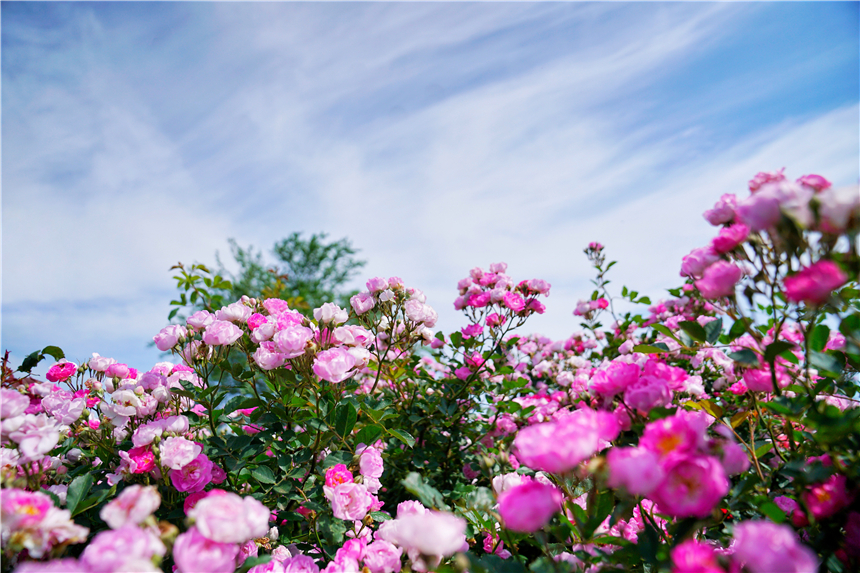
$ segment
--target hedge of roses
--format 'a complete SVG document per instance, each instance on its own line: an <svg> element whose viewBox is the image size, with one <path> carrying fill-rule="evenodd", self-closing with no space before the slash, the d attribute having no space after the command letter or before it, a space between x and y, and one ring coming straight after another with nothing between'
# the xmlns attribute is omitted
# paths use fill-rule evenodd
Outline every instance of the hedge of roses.
<svg viewBox="0 0 860 573"><path fill-rule="evenodd" d="M854 571L860 569L860 413L856 374L860 364L860 292L857 288L860 192L856 186L837 190L823 176L807 175L791 183L781 172L757 174L747 196L724 195L704 216L717 229L710 244L693 249L680 263L684 284L658 303L627 289L611 294L604 247L594 242L584 251L596 272L594 292L573 310L583 326L565 341L519 333L531 314L543 313L550 286L544 279L514 280L503 262L472 270L459 283L455 305L466 317L467 326L447 336L433 330L438 316L420 290L396 278L371 278L346 310L328 302L306 317L279 299L250 299L194 312L154 335L154 344L172 358L141 370L97 354L77 365L54 346L32 353L15 373L4 364L2 386L2 572L334 572L465 571L478 572L647 571L699 572ZM178 276L180 287L199 293L224 283L196 266ZM56 360L43 382L28 375L36 363L49 356Z"/></svg>

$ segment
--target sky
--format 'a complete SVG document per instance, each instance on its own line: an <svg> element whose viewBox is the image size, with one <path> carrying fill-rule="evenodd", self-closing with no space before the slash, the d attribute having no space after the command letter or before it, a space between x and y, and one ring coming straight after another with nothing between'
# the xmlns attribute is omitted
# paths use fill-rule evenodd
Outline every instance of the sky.
<svg viewBox="0 0 860 573"><path fill-rule="evenodd" d="M504 260L513 279L542 278L553 284L545 315L532 317L523 329L562 340L578 329L573 307L590 295L592 272L582 251L590 241L601 241L614 261L610 289L628 285L656 300L680 284L680 258L716 234L700 215L724 193L743 195L754 173L785 168L790 179L815 172L842 186L860 180L860 43L858 3L88 3L2 2L2 326L0 344L16 366L31 351L56 344L78 363L95 352L147 370L161 354L147 343L165 324L176 289L170 268L175 262L214 264L216 250L229 262L228 238L266 251L294 231L348 238L367 264L352 285L359 289L370 276L398 276L423 291L440 316L437 327L448 333L466 324L453 307L457 282L472 268Z"/></svg>

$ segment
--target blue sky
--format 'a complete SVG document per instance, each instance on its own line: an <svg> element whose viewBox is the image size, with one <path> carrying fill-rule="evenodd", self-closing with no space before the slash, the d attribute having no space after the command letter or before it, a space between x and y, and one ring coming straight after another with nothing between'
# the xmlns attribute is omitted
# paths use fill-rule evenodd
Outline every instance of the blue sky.
<svg viewBox="0 0 860 573"><path fill-rule="evenodd" d="M30 351L55 343L79 361L96 352L147 369L159 354L146 344L164 324L174 289L168 268L177 261L212 263L230 238L265 249L294 231L350 238L368 264L356 287L372 275L398 275L426 292L446 332L463 326L452 307L456 282L472 267L505 260L514 279L541 277L554 284L546 313L526 327L559 339L578 329L571 310L589 291L590 270L581 251L592 239L604 243L615 260L613 285L627 284L656 298L678 282L679 258L714 235L700 215L723 193L744 194L746 182L755 172L786 167L791 178L816 171L842 186L860 179L860 52L858 3L111 3L4 2L2 8L2 344L17 362Z"/></svg>

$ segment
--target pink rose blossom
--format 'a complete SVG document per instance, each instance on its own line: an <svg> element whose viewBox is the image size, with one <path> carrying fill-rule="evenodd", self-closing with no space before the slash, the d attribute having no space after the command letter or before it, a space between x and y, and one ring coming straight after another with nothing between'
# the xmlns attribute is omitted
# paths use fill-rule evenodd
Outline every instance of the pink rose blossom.
<svg viewBox="0 0 860 573"><path fill-rule="evenodd" d="M716 299L733 295L735 290L735 286L742 276L743 272L741 268L734 264L726 261L717 261L705 270L702 278L695 281L695 285L705 299Z"/></svg>
<svg viewBox="0 0 860 573"><path fill-rule="evenodd" d="M274 334L274 341L277 348L288 360L305 354L308 342L312 340L314 336L313 330L307 327L301 326L290 326Z"/></svg>
<svg viewBox="0 0 860 573"><path fill-rule="evenodd" d="M846 485L846 477L841 474L834 474L824 482L811 486L808 491L804 492L802 498L816 521L832 516L851 503L853 496L849 494Z"/></svg>
<svg viewBox="0 0 860 573"><path fill-rule="evenodd" d="M731 251L744 242L749 234L749 228L745 225L739 223L720 229L718 236L713 239L711 243L713 250L717 253L726 253Z"/></svg>
<svg viewBox="0 0 860 573"><path fill-rule="evenodd" d="M561 508L562 500L562 493L554 486L541 483L537 481L531 481L512 488L503 493L499 498L499 512L506 528L518 532L531 533L537 531L547 524L555 513Z"/></svg>
<svg viewBox="0 0 860 573"><path fill-rule="evenodd" d="M731 194L724 194L712 209L708 210L704 214L705 219L712 225L716 226L732 222L735 216L734 210L737 204L737 199L735 195Z"/></svg>
<svg viewBox="0 0 860 573"><path fill-rule="evenodd" d="M220 543L243 543L249 540L265 536L269 529L268 524L271 513L263 504L251 497L243 498L233 493L226 492L216 495L211 494L197 503L195 507L188 512L188 516L196 520L196 527L204 537Z"/></svg>
<svg viewBox="0 0 860 573"><path fill-rule="evenodd" d="M504 305L511 310L515 312L521 312L525 307L525 303L523 299L519 294L512 292L506 292L503 299Z"/></svg>
<svg viewBox="0 0 860 573"><path fill-rule="evenodd" d="M190 327L199 330L205 329L215 321L215 315L205 310L201 310L194 313L186 319L186 324Z"/></svg>
<svg viewBox="0 0 860 573"><path fill-rule="evenodd" d="M350 483L354 481L353 475L344 464L337 464L327 469L325 476L325 485L331 488L343 483Z"/></svg>
<svg viewBox="0 0 860 573"><path fill-rule="evenodd" d="M319 568L311 557L302 554L288 558L283 561L284 569L285 573L319 573Z"/></svg>
<svg viewBox="0 0 860 573"><path fill-rule="evenodd" d="M372 309L375 305L375 301L372 295L367 292L362 292L350 298L350 303L356 314L360 315L365 313Z"/></svg>
<svg viewBox="0 0 860 573"><path fill-rule="evenodd" d="M603 440L615 438L602 429L604 419L599 413L588 410L578 410L572 415L555 422L541 423L521 429L514 441L517 456L520 461L533 469L546 471L552 473L563 473L572 469L595 453ZM619 428L615 422L615 435Z"/></svg>
<svg viewBox="0 0 860 573"><path fill-rule="evenodd" d="M216 320L205 329L203 336L203 342L208 345L212 346L231 345L242 337L243 331L231 322L220 320Z"/></svg>
<svg viewBox="0 0 860 573"><path fill-rule="evenodd" d="M679 410L675 415L647 424L644 432L639 442L639 446L650 450L662 458L674 453L681 453L694 452L704 447L705 443L705 433L709 424L707 415L699 412L690 412Z"/></svg>
<svg viewBox="0 0 860 573"><path fill-rule="evenodd" d="M128 524L138 525L155 512L160 505L161 499L157 489L153 486L144 486L135 484L126 488L114 499L103 507L99 516L113 529L118 529Z"/></svg>
<svg viewBox="0 0 860 573"><path fill-rule="evenodd" d="M251 309L240 301L238 301L223 307L215 313L215 320L220 321L245 323L252 313Z"/></svg>
<svg viewBox="0 0 860 573"><path fill-rule="evenodd" d="M80 559L90 573L126 573L131 571L144 573L149 572L155 573L158 569L152 564L152 557L162 557L166 552L166 548L159 538L148 529L142 529L134 525L128 524L118 529L102 531L87 545Z"/></svg>
<svg viewBox="0 0 860 573"><path fill-rule="evenodd" d="M159 444L161 463L164 466L176 470L180 470L186 465L192 462L203 451L201 446L182 437L168 437Z"/></svg>
<svg viewBox="0 0 860 573"><path fill-rule="evenodd" d="M259 348L253 353L253 358L256 364L263 370L269 371L283 366L287 358L285 354L278 352L276 347L276 343L272 342L261 342Z"/></svg>
<svg viewBox="0 0 860 573"><path fill-rule="evenodd" d="M611 449L607 455L607 462L609 469L608 486L615 488L622 487L634 495L649 496L663 480L665 474L659 462L659 457L653 452L644 448L616 448Z"/></svg>
<svg viewBox="0 0 860 573"><path fill-rule="evenodd" d="M365 566L373 573L398 573L401 569L401 559L402 549L397 548L392 544L383 540L376 540L365 547L363 555L363 561Z"/></svg>
<svg viewBox="0 0 860 573"><path fill-rule="evenodd" d="M669 458L662 463L666 475L663 481L652 494L652 499L658 503L662 512L677 517L704 517L709 514L720 500L729 490L729 483L721 464L715 458L708 456L676 455Z"/></svg>
<svg viewBox="0 0 860 573"><path fill-rule="evenodd" d="M188 334L186 328L179 325L171 325L164 328L156 335L153 338L157 348L162 351L167 351L171 349L182 339Z"/></svg>
<svg viewBox="0 0 860 573"><path fill-rule="evenodd" d="M667 383L664 379L653 376L646 375L639 378L637 382L632 385L627 387L624 394L625 402L628 406L637 410L642 414L646 414L655 407L669 405L672 398L672 393Z"/></svg>
<svg viewBox="0 0 860 573"><path fill-rule="evenodd" d="M693 539L689 539L674 547L671 552L671 557L673 566L672 573L724 573L717 561L717 555L713 546Z"/></svg>
<svg viewBox="0 0 860 573"><path fill-rule="evenodd" d="M333 303L324 303L322 307L314 309L313 314L315 320L317 320L320 325L325 324L330 324L335 325L344 323L348 318L348 314L346 310L342 309L337 305Z"/></svg>
<svg viewBox="0 0 860 573"><path fill-rule="evenodd" d="M690 277L699 278L709 266L719 260L719 254L709 245L707 246L694 249L687 255L683 257L681 267L680 275L683 277Z"/></svg>
<svg viewBox="0 0 860 573"><path fill-rule="evenodd" d="M781 220L782 214L780 207L782 193L778 185L769 185L758 192L739 202L736 208L736 215L740 222L744 223L753 232L765 230L774 226Z"/></svg>
<svg viewBox="0 0 860 573"><path fill-rule="evenodd" d="M760 189L764 185L768 183L777 183L786 180L784 173L785 167L775 172L760 172L755 175L753 179L749 181L749 190L754 193Z"/></svg>
<svg viewBox="0 0 860 573"><path fill-rule="evenodd" d="M814 174L810 174L808 175L804 175L797 179L797 183L811 188L817 192L820 192L831 187L832 183L820 175Z"/></svg>
<svg viewBox="0 0 860 573"><path fill-rule="evenodd" d="M55 382L64 381L70 378L77 371L77 365L71 362L63 362L53 365L46 374L47 381Z"/></svg>
<svg viewBox="0 0 860 573"><path fill-rule="evenodd" d="M171 470L168 475L174 487L180 492L201 492L212 480L212 472L213 464L206 455L201 453L193 460L179 469Z"/></svg>
<svg viewBox="0 0 860 573"><path fill-rule="evenodd" d="M746 521L736 525L734 531L734 552L732 559L751 573L814 573L818 571L818 561L814 552L802 544L790 526L760 520L758 521Z"/></svg>
<svg viewBox="0 0 860 573"><path fill-rule="evenodd" d="M354 373L353 369L356 362L355 358L346 349L338 347L321 352L315 357L313 368L314 373L322 379L335 383L341 382L352 376Z"/></svg>
<svg viewBox="0 0 860 573"><path fill-rule="evenodd" d="M343 483L332 488L328 496L332 506L333 513L336 518L355 521L363 519L368 513L373 502L372 496L364 485L355 483Z"/></svg>
<svg viewBox="0 0 860 573"><path fill-rule="evenodd" d="M786 298L793 302L804 302L810 305L821 305L828 300L832 291L846 283L847 277L837 264L828 260L821 260L784 279L785 291Z"/></svg>
<svg viewBox="0 0 860 573"><path fill-rule="evenodd" d="M97 353L93 353L93 358L88 361L88 367L92 370L98 372L105 372L110 365L116 362L116 360L112 358L102 357Z"/></svg>
<svg viewBox="0 0 860 573"><path fill-rule="evenodd" d="M232 542L218 542L210 539L200 533L196 527L193 527L186 532L178 536L173 547L173 557L178 569L178 573L232 573L236 568L236 561L239 551L239 546Z"/></svg>
<svg viewBox="0 0 860 573"><path fill-rule="evenodd" d="M408 549L413 549L423 555L449 556L468 547L465 537L466 524L465 520L452 514L434 511L428 511L422 514L411 514L395 519L396 526L395 539L392 543Z"/></svg>
<svg viewBox="0 0 860 573"><path fill-rule="evenodd" d="M379 450L373 447L366 447L360 454L360 472L362 476L374 478L379 478L383 475L384 467L383 460Z"/></svg>
<svg viewBox="0 0 860 573"><path fill-rule="evenodd" d="M838 234L847 230L852 219L855 223L860 222L860 188L856 185L846 187L828 188L816 195L816 199L818 203L818 214L820 218L820 230L832 234Z"/></svg>
<svg viewBox="0 0 860 573"><path fill-rule="evenodd" d="M588 385L590 391L594 394L605 396L613 396L624 391L630 386L636 383L640 374L639 366L635 364L631 364L615 361L604 369L596 371Z"/></svg>

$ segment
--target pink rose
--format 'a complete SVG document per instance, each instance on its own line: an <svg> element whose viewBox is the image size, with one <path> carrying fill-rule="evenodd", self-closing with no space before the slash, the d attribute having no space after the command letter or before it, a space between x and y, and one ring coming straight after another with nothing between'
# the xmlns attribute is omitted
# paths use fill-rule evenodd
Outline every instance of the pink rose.
<svg viewBox="0 0 860 573"><path fill-rule="evenodd" d="M785 167L775 172L760 172L755 175L753 179L749 181L749 190L754 193L760 189L764 185L768 183L777 183L786 180L784 173Z"/></svg>
<svg viewBox="0 0 860 573"><path fill-rule="evenodd" d="M176 470L180 470L186 465L192 462L203 451L201 446L182 437L168 437L159 444L161 463L164 466Z"/></svg>
<svg viewBox="0 0 860 573"><path fill-rule="evenodd" d="M325 485L331 488L343 483L350 483L354 481L353 475L344 464L337 464L331 467L326 471L325 478Z"/></svg>
<svg viewBox="0 0 860 573"><path fill-rule="evenodd" d="M215 319L219 321L234 322L238 322L245 323L252 314L251 308L247 306L240 301L238 301L223 307L215 313Z"/></svg>
<svg viewBox="0 0 860 573"><path fill-rule="evenodd" d="M709 456L683 455L669 456L663 463L663 468L666 475L663 481L652 494L652 499L657 502L662 512L675 517L706 517L729 490L729 483L722 466L717 459Z"/></svg>
<svg viewBox="0 0 860 573"><path fill-rule="evenodd" d="M99 516L113 529L118 529L127 524L138 525L155 512L160 505L161 498L155 486L144 486L135 484L126 488L114 499L103 507Z"/></svg>
<svg viewBox="0 0 860 573"><path fill-rule="evenodd" d="M520 430L514 442L517 457L520 461L533 469L546 471L552 473L563 473L571 470L598 451L602 439L609 439L603 428L603 419L598 413L587 409L578 411L558 421L533 425ZM615 432L617 436L617 422Z"/></svg>
<svg viewBox="0 0 860 573"><path fill-rule="evenodd" d="M303 355L305 353L308 342L313 339L314 333L310 328L302 326L290 326L274 334L274 341L277 348L285 358L290 359Z"/></svg>
<svg viewBox="0 0 860 573"><path fill-rule="evenodd" d="M519 294L512 292L506 292L503 299L504 305L511 310L515 312L521 312L525 307L525 303L523 299Z"/></svg>
<svg viewBox="0 0 860 573"><path fill-rule="evenodd" d="M356 362L355 357L350 354L346 349L339 347L320 352L315 358L313 368L314 373L322 379L326 380L333 383L341 382L352 376L354 373L353 369Z"/></svg>
<svg viewBox="0 0 860 573"><path fill-rule="evenodd" d="M762 520L758 521L745 521L736 525L734 529L734 553L731 559L751 573L772 573L777 572L792 573L814 573L818 571L818 561L814 552L802 544L793 529L789 526Z"/></svg>
<svg viewBox="0 0 860 573"><path fill-rule="evenodd" d="M365 566L373 573L398 573L401 569L401 559L402 549L397 548L392 544L383 540L376 540L365 547L363 554L363 561Z"/></svg>
<svg viewBox="0 0 860 573"><path fill-rule="evenodd" d="M713 546L693 539L689 539L679 544L672 549L671 554L673 566L672 573L723 573L724 570L720 566L717 560L717 555Z"/></svg>
<svg viewBox="0 0 860 573"><path fill-rule="evenodd" d="M373 478L379 478L383 475L384 467L383 460L379 450L373 447L367 447L360 453L360 472L362 476Z"/></svg>
<svg viewBox="0 0 860 573"><path fill-rule="evenodd" d="M760 191L739 202L736 208L736 217L753 232L769 229L781 220L782 215L780 205L782 195L778 186L770 185Z"/></svg>
<svg viewBox="0 0 860 573"><path fill-rule="evenodd" d="M346 310L342 309L334 303L324 303L322 307L314 309L313 315L320 325L325 324L343 324L348 318L348 314Z"/></svg>
<svg viewBox="0 0 860 573"><path fill-rule="evenodd" d="M200 501L188 512L188 516L196 520L196 527L204 537L220 543L243 543L249 540L265 536L269 529L268 524L271 513L263 504L251 497L243 498L233 493L225 492L217 495L210 495Z"/></svg>
<svg viewBox="0 0 860 573"><path fill-rule="evenodd" d="M332 505L332 509L335 517L341 519L355 521L363 519L370 510L373 500L372 496L364 485L352 482L340 484L331 489L331 493L328 497Z"/></svg>
<svg viewBox="0 0 860 573"><path fill-rule="evenodd" d="M822 176L815 174L811 174L809 175L804 175L797 179L797 183L811 188L817 192L820 192L831 187L832 184Z"/></svg>
<svg viewBox="0 0 860 573"><path fill-rule="evenodd" d="M828 300L832 291L846 283L847 277L835 262L827 260L821 260L784 279L785 293L787 299L793 302L804 302L809 305L821 305Z"/></svg>
<svg viewBox="0 0 860 573"><path fill-rule="evenodd" d="M732 263L725 261L717 261L705 270L702 278L695 281L695 285L705 299L716 299L733 295L735 290L735 286L742 276L743 272L741 268Z"/></svg>
<svg viewBox="0 0 860 573"><path fill-rule="evenodd" d="M47 381L56 382L68 380L73 375L74 375L77 369L77 365L71 362L64 362L53 365L46 374Z"/></svg>
<svg viewBox="0 0 860 573"><path fill-rule="evenodd" d="M216 320L207 327L203 335L203 342L208 345L213 346L228 345L232 344L242 337L243 331L235 325L230 322L221 320Z"/></svg>
<svg viewBox="0 0 860 573"><path fill-rule="evenodd" d="M239 546L232 542L218 542L210 539L200 533L196 527L192 528L177 537L173 547L173 557L178 569L178 573L233 573L236 568L236 559L239 552Z"/></svg>
<svg viewBox="0 0 860 573"><path fill-rule="evenodd" d="M737 204L737 199L735 195L731 194L724 194L712 209L708 210L704 214L705 219L711 224L716 226L732 222L735 216L734 210Z"/></svg>
<svg viewBox="0 0 860 573"><path fill-rule="evenodd" d="M820 520L832 516L851 503L854 497L849 494L846 485L846 476L839 474L834 474L824 482L811 486L808 491L804 492L802 497L815 519Z"/></svg>
<svg viewBox="0 0 860 573"><path fill-rule="evenodd" d="M518 532L531 533L539 530L549 522L553 515L559 511L562 501L562 493L554 486L541 483L537 481L530 481L510 489L503 493L499 498L499 512L506 528Z"/></svg>
<svg viewBox="0 0 860 573"><path fill-rule="evenodd" d="M359 315L366 313L376 305L373 296L367 292L362 292L350 298L350 303L356 314Z"/></svg>
<svg viewBox="0 0 860 573"><path fill-rule="evenodd" d="M392 537L397 540L391 542L407 549L414 550L422 555L431 556L449 556L468 547L465 536L466 524L465 520L452 514L434 511L428 511L422 514L410 514L389 523L395 524L396 528L392 532Z"/></svg>
<svg viewBox="0 0 860 573"><path fill-rule="evenodd" d="M269 371L281 367L287 359L285 355L277 351L276 343L272 342L262 342L258 348L253 354L253 358L256 364L263 370Z"/></svg>
<svg viewBox="0 0 860 573"><path fill-rule="evenodd" d="M201 492L212 480L212 469L214 464L210 461L206 455L201 453L193 460L178 470L176 469L170 471L169 476L172 483L178 492Z"/></svg>
<svg viewBox="0 0 860 573"><path fill-rule="evenodd" d="M375 277L368 280L366 284L368 290L372 293L379 292L388 289L388 281L384 278L379 277Z"/></svg>
<svg viewBox="0 0 860 573"><path fill-rule="evenodd" d="M159 538L148 529L142 529L134 525L128 524L118 529L102 531L88 544L80 558L81 562L87 567L86 571L103 573L150 572L154 573L158 571L151 561L153 557L162 557L166 552L166 548Z"/></svg>
<svg viewBox="0 0 860 573"><path fill-rule="evenodd" d="M641 376L637 382L626 388L624 396L625 402L628 406L637 410L642 414L646 414L655 407L662 406L667 406L671 401L672 397L672 393L667 383L664 379L653 376Z"/></svg>
<svg viewBox="0 0 860 573"><path fill-rule="evenodd" d="M624 391L630 386L636 383L640 374L640 369L638 365L634 364L629 364L618 361L613 361L607 368L596 371L588 385L591 393L603 396L613 396Z"/></svg>
<svg viewBox="0 0 860 573"><path fill-rule="evenodd" d="M607 462L609 469L608 486L615 488L622 487L634 495L649 496L662 481L665 476L657 454L647 449L639 447L635 448L621 448L617 447L611 449L607 455Z"/></svg>
<svg viewBox="0 0 860 573"><path fill-rule="evenodd" d="M700 277L709 266L719 260L719 256L714 250L712 245L707 246L694 249L687 255L683 257L681 267L680 275L683 277L692 277L696 278Z"/></svg>
<svg viewBox="0 0 860 573"><path fill-rule="evenodd" d="M167 351L171 349L182 339L187 335L187 329L179 325L171 325L164 328L156 335L153 338L157 348L162 351Z"/></svg>
<svg viewBox="0 0 860 573"><path fill-rule="evenodd" d="M744 242L749 234L749 228L745 225L739 223L726 227L721 228L718 236L712 240L711 245L716 253L726 253L731 251Z"/></svg>
<svg viewBox="0 0 860 573"><path fill-rule="evenodd" d="M319 568L311 557L302 554L293 556L283 561L284 569L285 573L319 573Z"/></svg>
<svg viewBox="0 0 860 573"><path fill-rule="evenodd" d="M205 310L201 310L194 313L186 319L186 324L190 327L199 330L205 329L215 321L215 316L211 313Z"/></svg>

